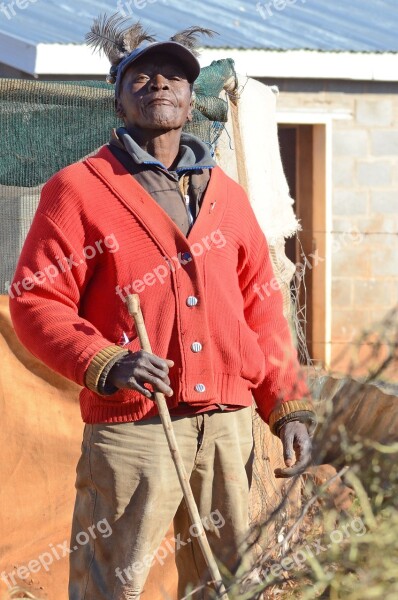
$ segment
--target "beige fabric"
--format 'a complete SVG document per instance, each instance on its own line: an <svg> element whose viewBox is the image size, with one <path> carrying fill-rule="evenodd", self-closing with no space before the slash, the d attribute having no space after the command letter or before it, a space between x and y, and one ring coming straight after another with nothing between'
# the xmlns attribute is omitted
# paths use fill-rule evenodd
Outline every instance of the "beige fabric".
<svg viewBox="0 0 398 600"><path fill-rule="evenodd" d="M276 110L277 100L276 90L246 76L239 76L239 132L237 137L233 121L234 111L230 103L230 119L219 141L216 155L218 164L234 179L246 187L251 204L262 229L271 245L275 244L279 239L292 236L297 232L298 223L293 210L293 201L289 193L289 188L283 169L279 147ZM243 156L245 161L245 170L237 163ZM245 175L242 180L243 171Z"/></svg>
<svg viewBox="0 0 398 600"><path fill-rule="evenodd" d="M176 561L179 572L179 597L190 582L195 586L207 575L205 565L195 538L195 531L190 525L177 476L160 420L156 417L146 421L130 423L85 425L82 454L77 471L77 493L71 547L78 545L79 533L88 531L106 519L111 535L97 537L71 554L70 600L130 600L139 599L154 555L156 561L162 554L156 552L174 516L174 525L176 542ZM237 565L240 544L248 530L248 504L253 454L253 444L251 407L230 413L214 412L191 417L173 417L173 423L182 456L189 475L195 498L215 556L233 572ZM201 592L195 599L207 598L206 593ZM202 436L202 441L198 450L198 441Z"/></svg>

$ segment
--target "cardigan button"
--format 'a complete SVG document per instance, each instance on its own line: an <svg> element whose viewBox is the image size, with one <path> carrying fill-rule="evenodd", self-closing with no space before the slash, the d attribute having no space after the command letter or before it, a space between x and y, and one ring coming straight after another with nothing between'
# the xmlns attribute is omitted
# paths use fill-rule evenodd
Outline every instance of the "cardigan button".
<svg viewBox="0 0 398 600"><path fill-rule="evenodd" d="M194 342L191 346L191 350L195 353L197 353L201 352L203 348L202 344L198 342Z"/></svg>
<svg viewBox="0 0 398 600"><path fill-rule="evenodd" d="M206 391L206 388L204 384L201 383L194 386L196 387L194 388L196 392L202 393Z"/></svg>
<svg viewBox="0 0 398 600"><path fill-rule="evenodd" d="M197 305L199 301L195 296L189 296L186 301L187 306L192 307L197 306Z"/></svg>

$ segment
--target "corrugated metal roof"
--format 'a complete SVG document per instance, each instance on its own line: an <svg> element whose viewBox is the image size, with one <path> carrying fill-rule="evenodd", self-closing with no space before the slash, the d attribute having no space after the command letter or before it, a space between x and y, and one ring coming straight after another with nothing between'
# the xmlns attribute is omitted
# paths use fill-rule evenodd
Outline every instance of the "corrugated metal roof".
<svg viewBox="0 0 398 600"><path fill-rule="evenodd" d="M119 10L140 20L161 39L168 37L178 29L194 24L217 30L220 35L210 42L205 43L207 47L241 48L246 49L258 48L287 50L292 49L308 49L330 51L381 52L398 52L398 0L261 0L149 0L25 0L26 9L19 9L14 1L6 0L0 6L0 24L0 32L35 45L39 43L81 43L94 17L103 12L110 14Z"/></svg>

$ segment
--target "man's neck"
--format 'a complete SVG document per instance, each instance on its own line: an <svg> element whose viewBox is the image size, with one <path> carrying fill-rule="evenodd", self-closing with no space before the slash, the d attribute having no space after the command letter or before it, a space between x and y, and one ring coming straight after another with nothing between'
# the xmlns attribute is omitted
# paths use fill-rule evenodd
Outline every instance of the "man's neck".
<svg viewBox="0 0 398 600"><path fill-rule="evenodd" d="M129 133L140 147L162 164L169 170L177 160L180 150L181 130L160 131L158 130L145 131L129 128L128 131Z"/></svg>

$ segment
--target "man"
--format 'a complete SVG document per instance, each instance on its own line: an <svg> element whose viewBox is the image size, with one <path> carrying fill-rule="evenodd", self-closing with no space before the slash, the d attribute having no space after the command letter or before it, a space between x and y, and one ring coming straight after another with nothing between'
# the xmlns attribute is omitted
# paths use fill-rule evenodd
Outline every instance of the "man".
<svg viewBox="0 0 398 600"><path fill-rule="evenodd" d="M253 452L251 403L253 393L260 415L282 439L287 469L276 474L287 477L301 472L310 459L313 410L282 311L282 298L279 290L262 302L255 290L273 277L267 244L243 190L217 167L205 144L181 131L192 115L192 90L201 68L193 51L194 28L164 43L154 43L138 25L123 31L115 17L95 23L90 42L107 50L112 63L111 80L115 82L116 110L126 125L114 132L110 143L93 157L62 170L46 184L13 281L34 281L34 286L9 302L16 332L28 349L53 369L83 386L80 398L82 418L86 422L76 484L77 492L73 521L69 600L117 600L139 598L158 547L174 518L180 599L187 588L205 582L208 576L188 515L152 393L156 389L167 396L176 436L214 555L233 573L240 563L242 543L248 531L248 500ZM138 293L154 354L142 353L125 301L127 293ZM113 535L95 535L96 523L108 521ZM195 598L207 598L211 591L201 590ZM111 26L119 32L110 44ZM57 275L48 268L57 264Z"/></svg>

